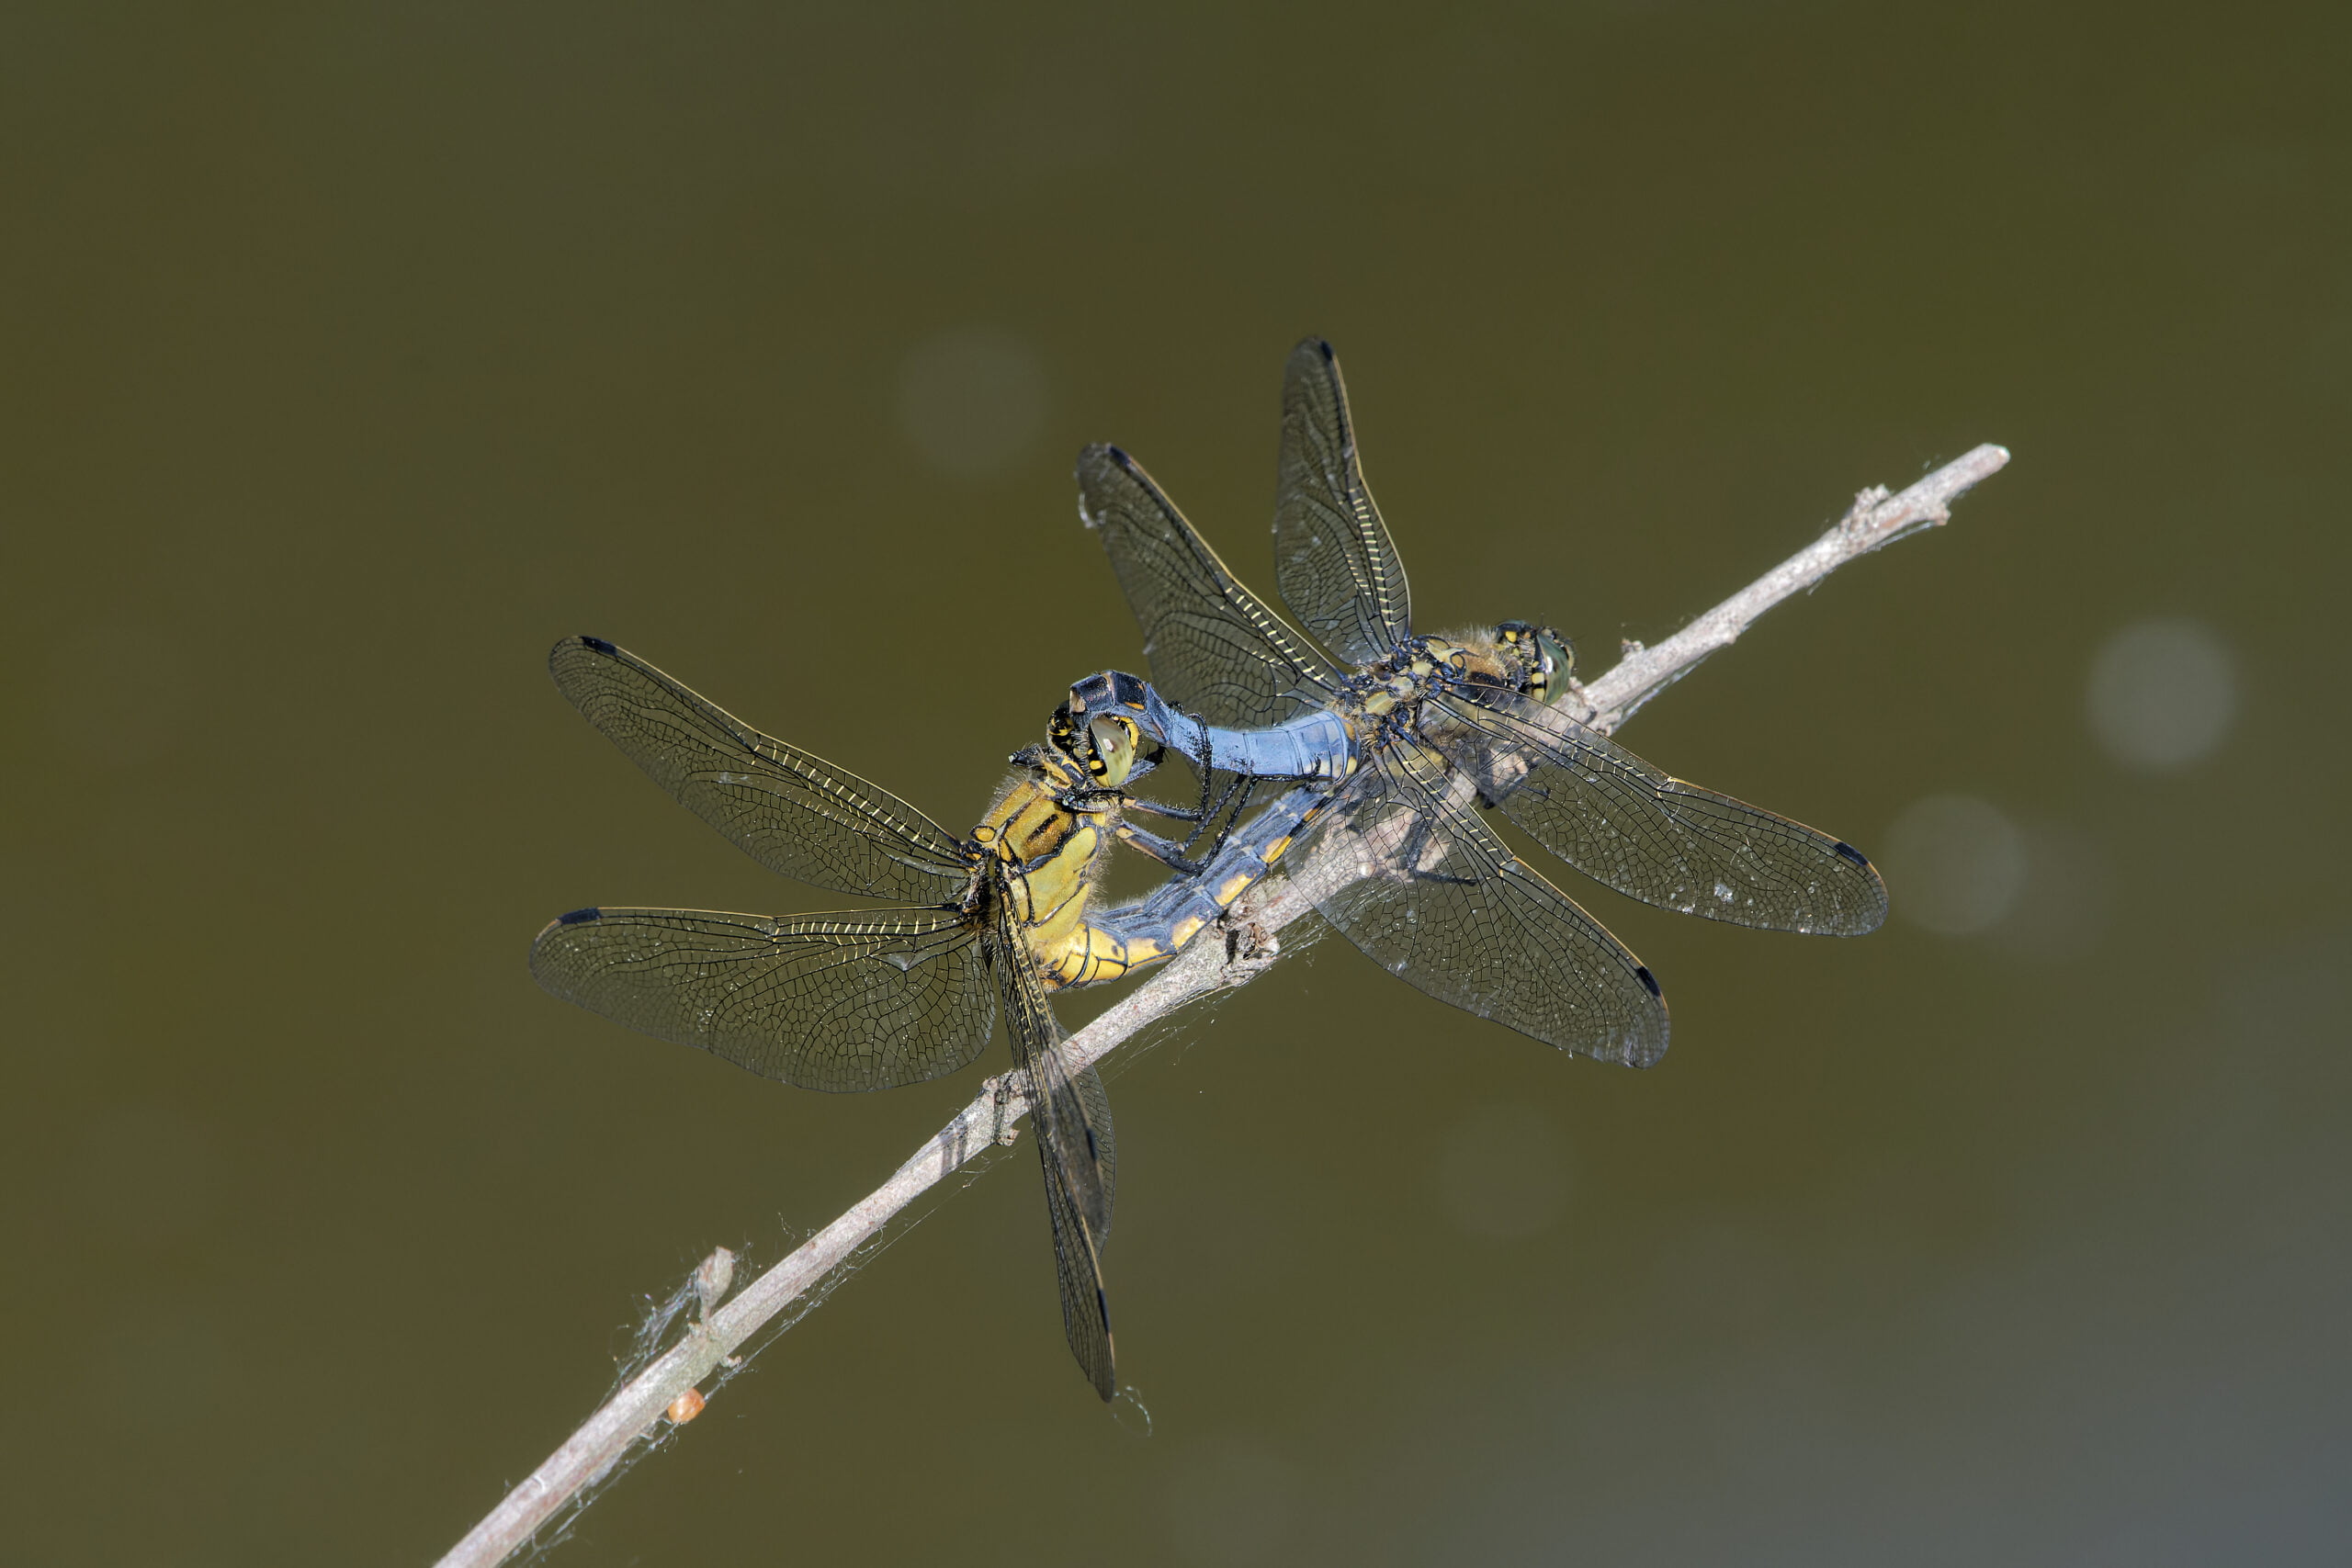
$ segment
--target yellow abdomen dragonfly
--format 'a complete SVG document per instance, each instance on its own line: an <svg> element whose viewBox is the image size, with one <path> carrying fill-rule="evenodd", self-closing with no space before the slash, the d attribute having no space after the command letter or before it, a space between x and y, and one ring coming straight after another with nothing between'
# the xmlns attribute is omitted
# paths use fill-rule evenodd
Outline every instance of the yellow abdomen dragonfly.
<svg viewBox="0 0 2352 1568"><path fill-rule="evenodd" d="M586 908L560 917L534 941L531 971L549 992L651 1035L698 1047L764 1077L814 1089L853 1093L926 1081L967 1066L987 1047L1001 1007L1036 1123L1067 1339L1098 1394L1114 1396L1114 1359L1098 1254L1111 1226L1116 1154L1107 1097L1092 1068L1069 1069L1048 992L1114 978L1175 953L1278 861L1312 800L1289 795L1224 842L1210 862L1128 908L1102 910L1093 901L1099 869L1114 840L1175 861L1174 846L1124 821L1127 784L1157 759L1137 753L1138 731L1115 715L1057 716L1046 742L1013 757L1020 769L968 838L959 839L898 797L749 726L651 665L604 640L581 636L559 643L549 660L556 684L584 716L668 792L771 871L838 893L897 901L899 908L779 917L666 908Z"/></svg>

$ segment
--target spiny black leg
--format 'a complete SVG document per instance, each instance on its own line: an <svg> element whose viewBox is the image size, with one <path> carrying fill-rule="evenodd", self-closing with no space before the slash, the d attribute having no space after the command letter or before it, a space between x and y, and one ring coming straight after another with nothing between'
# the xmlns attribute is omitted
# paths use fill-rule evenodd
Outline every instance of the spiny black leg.
<svg viewBox="0 0 2352 1568"><path fill-rule="evenodd" d="M1246 775L1232 775L1223 793L1203 808L1198 819L1201 825L1186 841L1188 851L1205 834L1215 830L1213 842L1204 858L1213 858L1225 845L1260 781ZM1220 815L1227 818L1221 825L1216 822Z"/></svg>
<svg viewBox="0 0 2352 1568"><path fill-rule="evenodd" d="M1158 816L1188 822L1199 822L1202 814L1194 808L1173 807L1148 798L1137 797L1129 803L1132 808Z"/></svg>
<svg viewBox="0 0 2352 1568"><path fill-rule="evenodd" d="M1214 772L1214 744L1204 744L1204 756L1194 761L1200 786L1199 808L1202 815L1196 819L1204 826L1212 819L1211 795Z"/></svg>
<svg viewBox="0 0 2352 1568"><path fill-rule="evenodd" d="M1246 775L1236 775L1234 784L1228 791L1228 797L1232 802L1206 858L1214 858L1223 848L1238 827L1240 818L1256 789L1263 781Z"/></svg>

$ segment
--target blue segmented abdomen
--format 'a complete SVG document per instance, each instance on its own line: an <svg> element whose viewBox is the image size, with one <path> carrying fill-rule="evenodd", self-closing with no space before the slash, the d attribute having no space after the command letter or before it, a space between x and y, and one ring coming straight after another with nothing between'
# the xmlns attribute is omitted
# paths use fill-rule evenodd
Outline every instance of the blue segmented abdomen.
<svg viewBox="0 0 2352 1568"><path fill-rule="evenodd" d="M1294 788L1261 811L1234 834L1197 875L1173 877L1152 893L1130 904L1094 912L1093 925L1127 944L1156 944L1168 953L1180 948L1200 930L1217 919L1266 874L1302 835L1332 795L1320 785Z"/></svg>
<svg viewBox="0 0 2352 1568"><path fill-rule="evenodd" d="M1211 768L1258 778L1342 779L1351 771L1353 745L1346 722L1329 709L1310 712L1278 726L1256 729L1239 729L1210 725L1169 707L1152 689L1145 687L1144 710L1136 722L1170 749Z"/></svg>

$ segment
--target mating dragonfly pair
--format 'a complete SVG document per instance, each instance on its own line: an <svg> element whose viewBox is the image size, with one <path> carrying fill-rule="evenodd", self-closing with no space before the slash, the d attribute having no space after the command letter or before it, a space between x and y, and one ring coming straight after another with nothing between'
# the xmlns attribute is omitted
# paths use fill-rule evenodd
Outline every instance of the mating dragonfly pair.
<svg viewBox="0 0 2352 1568"><path fill-rule="evenodd" d="M1107 1099L1094 1070L1066 1063L1049 992L1109 980L1174 954L1311 835L1355 834L1367 873L1317 903L1318 912L1367 954L1421 991L1556 1047L1636 1066L1653 1064L1668 1045L1668 1014L1657 980L1615 937L1501 842L1484 814L1498 810L1554 854L1605 886L1649 904L1746 926L1858 935L1883 922L1886 894L1869 860L1844 841L1668 776L1578 721L1566 643L1552 629L1517 621L1449 639L1413 632L1406 573L1362 477L1339 367L1327 344L1307 340L1286 366L1274 537L1279 593L1312 642L1249 592L1135 461L1114 446L1089 447L1078 464L1081 518L1101 538L1144 633L1151 682L1113 671L1080 681L981 822L961 840L897 797L744 724L646 662L592 637L560 643L550 663L559 689L660 784L767 868L832 892L897 901L899 908L777 918L673 909L587 908L560 918L533 944L532 972L550 992L649 1033L703 1048L766 1077L813 1089L855 1092L924 1081L966 1066L986 1048L1001 1008L1036 1122L1067 1338L1103 1399L1117 1388L1100 1256L1114 1207L1115 1146ZM1095 882L1115 842L1154 856L1171 874L1154 894L1116 908L1094 901ZM1200 804L1173 807L1129 790L1173 751L1200 774ZM1136 808L1191 825L1180 840L1126 820ZM1242 820L1253 788L1282 784L1273 803Z"/></svg>

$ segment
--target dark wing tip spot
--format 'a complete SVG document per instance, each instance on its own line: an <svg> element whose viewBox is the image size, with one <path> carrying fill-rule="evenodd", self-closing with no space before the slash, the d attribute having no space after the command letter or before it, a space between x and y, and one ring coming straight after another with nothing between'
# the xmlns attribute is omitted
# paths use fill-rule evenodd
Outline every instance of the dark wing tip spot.
<svg viewBox="0 0 2352 1568"><path fill-rule="evenodd" d="M608 656L618 653L616 646L606 640L592 636L582 634L569 641L596 653Z"/></svg>
<svg viewBox="0 0 2352 1568"><path fill-rule="evenodd" d="M1851 845L1839 840L1834 846L1835 852L1851 863L1862 869L1871 869L1871 862L1863 853Z"/></svg>
<svg viewBox="0 0 2352 1568"><path fill-rule="evenodd" d="M590 907L573 910L559 916L553 924L557 926L570 926L591 922L601 919L601 908Z"/></svg>
<svg viewBox="0 0 2352 1568"><path fill-rule="evenodd" d="M1636 976L1654 998L1662 1000L1662 988L1653 974L1645 966L1637 966L1634 972Z"/></svg>

